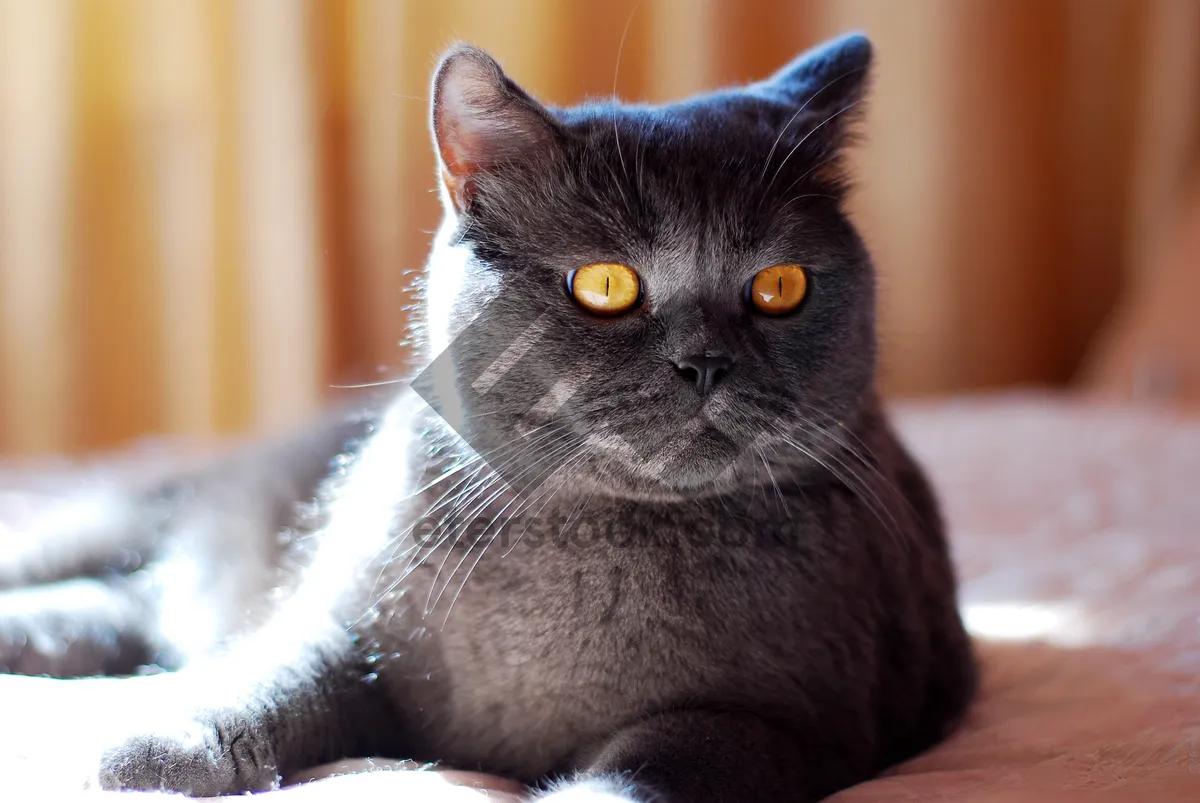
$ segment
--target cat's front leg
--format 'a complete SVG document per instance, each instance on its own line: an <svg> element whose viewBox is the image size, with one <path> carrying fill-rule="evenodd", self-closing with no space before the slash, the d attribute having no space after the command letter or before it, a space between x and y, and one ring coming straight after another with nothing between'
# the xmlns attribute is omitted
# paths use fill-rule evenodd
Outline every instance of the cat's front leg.
<svg viewBox="0 0 1200 803"><path fill-rule="evenodd" d="M699 711L680 711L655 716L621 731L604 744L575 779L562 783L537 800L541 803L758 803L762 801L815 801L861 779L862 768L855 769L853 760L818 739L808 738L752 714Z"/></svg>
<svg viewBox="0 0 1200 803"><path fill-rule="evenodd" d="M282 777L320 763L381 748L368 740L389 731L389 706L365 679L347 635L343 643L328 638L278 651L248 642L218 657L191 665L172 676L163 678L162 695L143 704L167 707L156 723L104 752L99 765L98 786L107 789L167 790L200 797L273 789Z"/></svg>

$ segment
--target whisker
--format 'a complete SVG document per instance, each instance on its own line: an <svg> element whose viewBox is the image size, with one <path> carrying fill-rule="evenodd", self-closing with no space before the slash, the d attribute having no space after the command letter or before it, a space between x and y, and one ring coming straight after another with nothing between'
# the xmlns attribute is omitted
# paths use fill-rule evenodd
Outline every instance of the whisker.
<svg viewBox="0 0 1200 803"><path fill-rule="evenodd" d="M833 459L837 463L836 467L809 448L788 438L784 438L784 442L801 452L828 471L861 500L887 531L890 537L900 546L908 548L907 542L904 538L898 521L890 509L870 484L866 483L861 475L834 454L823 450L825 457Z"/></svg>
<svg viewBox="0 0 1200 803"><path fill-rule="evenodd" d="M465 458L466 462L458 465L445 472L437 478L412 493L408 498L413 498L431 489L449 477L457 473L467 466L480 461L488 462L485 457L477 452L472 456ZM497 447L492 452L493 456L501 449L507 448L511 445L516 444L519 439L528 437L553 425L548 423L537 427Z"/></svg>
<svg viewBox="0 0 1200 803"><path fill-rule="evenodd" d="M813 165L799 176L780 194L786 196L797 184L817 170L826 165L836 161L843 157L839 151L820 161Z"/></svg>
<svg viewBox="0 0 1200 803"><path fill-rule="evenodd" d="M782 128L768 153L757 181L761 183L769 166L771 159L784 135L790 127L818 96L834 84L843 79L861 71L866 68L857 68L836 76L807 98L795 113Z"/></svg>
<svg viewBox="0 0 1200 803"><path fill-rule="evenodd" d="M380 552L389 547L393 550L387 561L383 562L376 586L390 565L408 555L409 559L404 567L378 598L382 599L393 592L397 586L446 542L448 528L453 525L454 518L467 506L501 482L497 469L480 458L476 467L470 476L458 480L427 508L425 513L391 539ZM444 514L425 543L414 542L405 549L401 550L406 538L410 537L417 522L431 516L447 501L452 505L450 511ZM493 461L500 452L514 448L513 460L520 456L515 451L517 438L492 450ZM541 436L532 443L531 447L554 437L561 432L557 430ZM485 468L492 468L492 473L481 478ZM507 460L500 467L505 466L511 461ZM465 485L473 482L471 486L464 489Z"/></svg>
<svg viewBox="0 0 1200 803"><path fill-rule="evenodd" d="M843 422L828 414L812 411L825 418L835 429L820 426L811 420L800 416L816 433L823 435L831 440L856 461L874 474L887 489L900 499L915 513L910 501L895 485L894 481L880 470L878 457L870 447L853 429L846 427ZM866 454L862 454L851 444L839 438L837 432L848 438L853 438Z"/></svg>
<svg viewBox="0 0 1200 803"><path fill-rule="evenodd" d="M328 387L332 389L363 389L390 386L407 382L408 378L394 378L396 379L383 380L364 383L343 385L339 384L330 384Z"/></svg>
<svg viewBox="0 0 1200 803"><path fill-rule="evenodd" d="M472 543L451 573L442 589L432 603L427 605L426 614L433 613L441 599L452 583L453 579L464 564L477 543ZM468 571L446 614L447 621L454 604L460 596L471 574L499 533L495 531L481 550ZM484 534L488 533L509 507L520 499L519 494L511 500L492 518L484 529ZM548 476L561 470L567 463L556 466L553 465L537 478L539 486L545 482ZM581 442L577 441L573 444L569 444L566 451L580 450ZM572 459L580 454L580 451L575 451ZM436 585L436 576L433 584Z"/></svg>
<svg viewBox="0 0 1200 803"><path fill-rule="evenodd" d="M514 518L520 515L545 495L545 500L531 519L531 523L537 519L561 488L559 485L552 490L543 490L536 496L531 498L528 504L514 513ZM530 524L527 523L514 542L500 557L505 557L512 552L528 530ZM570 460L573 462L586 453L586 450L581 448L579 454ZM547 484L543 483L542 488L547 489ZM568 464L564 464L563 469Z"/></svg>
<svg viewBox="0 0 1200 803"><path fill-rule="evenodd" d="M755 448L762 462L773 487L781 508L787 513L789 519L792 519L791 511L787 505L767 459L761 447L757 445Z"/></svg>
<svg viewBox="0 0 1200 803"><path fill-rule="evenodd" d="M528 465L510 481L506 480L501 488L495 491L466 515L462 524L455 524L440 541L456 543L465 529L471 525L475 517L506 492L516 480L539 467L543 461L551 460L574 447L569 439L576 436L569 432L561 438L554 441L552 446L544 448L541 452L529 455ZM437 603L433 597L440 578L450 558L452 550L448 549L430 585L429 598L426 602L426 614L430 613ZM484 529L484 534L514 501L510 500ZM445 590L444 586L442 590L436 595L439 600ZM473 545L469 545L468 554ZM459 566L464 562L460 559ZM519 494L513 498L519 498Z"/></svg>
<svg viewBox="0 0 1200 803"><path fill-rule="evenodd" d="M615 64L612 91L612 119L615 147L625 177L628 181L629 175L623 157L620 145L620 139L616 121L617 99L617 90L620 65L624 47L631 24L641 5L642 0L638 0L628 16L621 35Z"/></svg>
<svg viewBox="0 0 1200 803"><path fill-rule="evenodd" d="M809 138L819 130L833 120L860 104L861 101L854 101L832 113L811 129L793 146L777 168L766 188L762 191L765 198L766 193L775 182L783 168L790 159Z"/></svg>

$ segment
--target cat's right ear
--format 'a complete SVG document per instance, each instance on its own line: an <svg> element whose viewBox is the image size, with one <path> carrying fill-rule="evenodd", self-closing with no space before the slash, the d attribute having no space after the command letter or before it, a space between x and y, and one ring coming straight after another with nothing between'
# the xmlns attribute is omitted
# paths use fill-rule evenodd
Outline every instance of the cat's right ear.
<svg viewBox="0 0 1200 803"><path fill-rule="evenodd" d="M547 111L506 75L495 60L484 51L470 46L458 46L444 55L436 71L433 83L432 130L440 162L442 181L450 204L460 213L466 209L477 179L482 175L500 172L508 165L533 158L553 145L559 133L558 127Z"/></svg>
<svg viewBox="0 0 1200 803"><path fill-rule="evenodd" d="M815 133L814 147L825 147L833 151L840 150L858 118L862 100L866 92L873 53L871 41L862 33L851 33L825 42L798 56L768 79L752 86L755 90L798 110L797 114L788 114L785 119L806 139ZM806 117L797 122L799 112L805 113Z"/></svg>

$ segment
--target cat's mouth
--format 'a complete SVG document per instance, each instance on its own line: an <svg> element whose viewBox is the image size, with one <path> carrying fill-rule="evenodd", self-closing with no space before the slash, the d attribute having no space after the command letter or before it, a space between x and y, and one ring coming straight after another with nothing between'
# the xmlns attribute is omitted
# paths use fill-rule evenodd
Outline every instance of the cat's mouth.
<svg viewBox="0 0 1200 803"><path fill-rule="evenodd" d="M600 493L622 497L689 498L727 491L751 475L746 463L759 460L753 448L761 433L754 429L751 411L744 410L729 393L715 393L699 404L680 405L675 399L657 399L635 409L592 406L574 411L573 416L522 416L512 424L521 446L521 460L505 459L514 452L511 441L488 445L489 462L513 485L538 484L553 477L563 481L585 485ZM498 419L490 416L493 430Z"/></svg>

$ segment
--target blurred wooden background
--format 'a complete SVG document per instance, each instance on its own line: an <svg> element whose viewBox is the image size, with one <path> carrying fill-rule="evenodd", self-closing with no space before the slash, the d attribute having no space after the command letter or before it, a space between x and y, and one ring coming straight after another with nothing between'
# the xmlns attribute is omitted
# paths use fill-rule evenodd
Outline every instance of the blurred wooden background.
<svg viewBox="0 0 1200 803"><path fill-rule="evenodd" d="M403 366L404 288L419 269L438 213L426 129L427 79L439 51L452 40L469 40L493 51L515 78L547 102L568 103L592 95L658 100L764 76L814 41L848 28L866 29L878 45L878 70L864 145L858 152L856 212L882 271L886 390L894 395L936 393L1023 383L1066 383L1095 361L1094 346L1115 304L1142 282L1163 229L1172 224L1200 145L1200 2L1189 0L484 0L322 2L318 0L0 0L0 453L74 451L107 446L147 432L213 433L289 426L311 414L335 383L370 382Z"/></svg>

